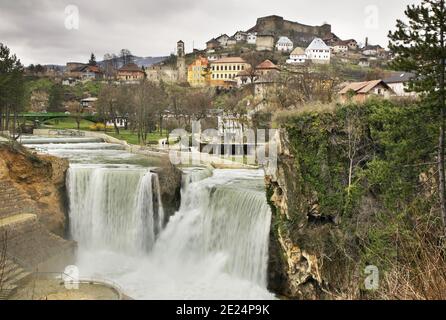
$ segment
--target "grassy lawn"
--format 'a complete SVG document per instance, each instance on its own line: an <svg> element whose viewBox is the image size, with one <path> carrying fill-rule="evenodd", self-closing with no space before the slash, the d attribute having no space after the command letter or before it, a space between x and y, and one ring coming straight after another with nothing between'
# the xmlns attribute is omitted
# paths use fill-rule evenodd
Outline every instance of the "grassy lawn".
<svg viewBox="0 0 446 320"><path fill-rule="evenodd" d="M126 141L130 144L134 144L137 145L138 143L138 139L137 134L134 133L128 130L120 130L120 134L119 135L115 133L113 129L108 129L107 134L115 138ZM148 139L148 144L154 144L158 145L160 139L162 139L166 137L166 133L164 131L162 136L161 134L160 136L159 132L154 132L156 133L152 133L148 134L147 141Z"/></svg>
<svg viewBox="0 0 446 320"><path fill-rule="evenodd" d="M68 119L51 120L44 123L48 128L64 130L62 129L72 129L77 130L77 124L75 120L70 118L66 118ZM136 134L129 130L121 130L119 135L115 133L114 128L107 128L107 134L115 138L126 141L130 144L138 145L138 138ZM148 134L148 144L154 144L158 145L160 139L166 138L166 132L164 131L162 136L157 132L152 133ZM94 123L87 120L82 120L80 124L80 130L91 131L90 126L94 125Z"/></svg>
<svg viewBox="0 0 446 320"><path fill-rule="evenodd" d="M49 127L53 129L73 129L77 130L77 124L75 120L71 118L66 118L64 119L57 119L46 121L44 124ZM90 126L94 125L94 123L87 120L81 120L80 125L80 130L90 131Z"/></svg>

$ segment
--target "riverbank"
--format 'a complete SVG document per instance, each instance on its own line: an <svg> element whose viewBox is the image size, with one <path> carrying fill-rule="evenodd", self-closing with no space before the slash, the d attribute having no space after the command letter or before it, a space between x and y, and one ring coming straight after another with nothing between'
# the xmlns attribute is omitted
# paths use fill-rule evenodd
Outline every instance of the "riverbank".
<svg viewBox="0 0 446 320"><path fill-rule="evenodd" d="M68 131L70 132L77 133L81 136L101 139L107 143L118 144L124 146L126 151L130 153L148 156L165 158L170 162L169 156L170 152L174 151L179 159L189 159L190 164L186 161L183 161L182 165L195 165L208 166L217 169L252 169L257 170L260 166L243 164L243 157L237 161L226 158L214 156L210 154L197 152L179 152L175 146L169 147L140 146L138 145L130 144L126 141L118 139L102 132L84 131ZM45 129L35 129L32 135L43 136L59 136L65 130Z"/></svg>

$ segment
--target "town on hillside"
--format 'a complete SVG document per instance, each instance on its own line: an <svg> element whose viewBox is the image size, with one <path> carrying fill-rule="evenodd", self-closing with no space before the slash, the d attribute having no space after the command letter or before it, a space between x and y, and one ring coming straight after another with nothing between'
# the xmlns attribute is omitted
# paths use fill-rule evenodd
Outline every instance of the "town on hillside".
<svg viewBox="0 0 446 320"><path fill-rule="evenodd" d="M53 66L29 65L25 74L39 78L47 78L66 87L83 86L87 83L136 84L144 80L157 83L172 84L194 88L213 88L218 91L225 91L247 87L253 87L255 106L261 106L268 93L272 93L290 75L303 74L308 83L316 81L327 83L333 93L343 102L354 91L354 99L362 101L371 94L384 97L397 96L410 96L414 94L407 91L407 82L415 75L408 73L390 70L389 64L393 58L392 52L380 46L369 43L367 35L362 39L340 39L332 30L332 25L312 26L286 20L282 17L273 15L259 18L255 26L245 31L238 31L231 36L224 33L212 38L204 44L205 49L186 52L184 42L180 40L176 45L176 53L167 57L151 58L141 58L133 56L129 50L123 49L119 54L105 54L103 61L98 62L93 53L89 62L67 62L65 67ZM38 87L31 94L31 110L36 112L47 111L48 103L48 93ZM85 90L82 100L83 112L96 113L97 90ZM68 102L63 111L69 112ZM97 87L93 84L89 87Z"/></svg>

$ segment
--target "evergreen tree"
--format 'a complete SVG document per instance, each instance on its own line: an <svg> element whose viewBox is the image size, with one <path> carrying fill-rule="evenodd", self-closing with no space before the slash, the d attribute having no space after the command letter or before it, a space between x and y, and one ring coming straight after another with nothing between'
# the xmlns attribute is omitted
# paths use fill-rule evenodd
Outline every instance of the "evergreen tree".
<svg viewBox="0 0 446 320"><path fill-rule="evenodd" d="M51 87L48 100L48 111L53 112L59 112L62 110L63 96L63 87L59 84L55 84Z"/></svg>
<svg viewBox="0 0 446 320"><path fill-rule="evenodd" d="M439 195L440 204L443 221L446 228L446 195L445 172L445 153L446 97L445 93L446 53L445 43L446 31L446 13L445 0L422 0L421 5L409 5L405 12L409 22L397 21L396 31L389 33L390 43L389 47L395 54L395 58L392 64L395 69L414 73L418 76L409 83L409 90L419 92L423 100L438 111L439 133L438 149Z"/></svg>
<svg viewBox="0 0 446 320"><path fill-rule="evenodd" d="M15 55L11 53L8 47L0 43L0 131L5 130L12 130L13 137L15 137L17 118L18 113L23 108L24 92L24 76L23 78L24 68L20 61Z"/></svg>
<svg viewBox="0 0 446 320"><path fill-rule="evenodd" d="M91 56L88 64L91 66L97 66L97 63L96 58L94 54L95 53L91 53Z"/></svg>

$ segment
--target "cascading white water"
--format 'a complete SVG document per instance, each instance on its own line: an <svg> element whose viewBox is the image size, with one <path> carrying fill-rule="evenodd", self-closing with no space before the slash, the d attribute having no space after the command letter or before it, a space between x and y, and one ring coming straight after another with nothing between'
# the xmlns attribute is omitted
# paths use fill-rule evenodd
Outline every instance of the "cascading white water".
<svg viewBox="0 0 446 320"><path fill-rule="evenodd" d="M157 216L155 209L152 215L145 215L145 220L138 218L140 212L148 212L151 205L150 194L138 192L147 188L148 179L141 179L141 173L127 171L130 177L124 178L117 172L108 173L116 179L115 192L122 193L121 199L113 201L125 207L123 203L126 193L137 192L136 200L142 207L136 207L135 220L129 219L129 213L118 219L112 220L122 228L104 227L118 233L113 238L103 237L93 240L96 244L80 251L78 265L83 276L107 278L119 283L130 296L137 299L272 299L273 297L266 289L266 279L269 232L271 215L262 186L263 176L261 171L227 170L194 170L186 175L183 181L181 208L170 220L153 245L154 238L147 237L147 231L136 228L136 233L129 232L124 221L136 221L144 225L162 227L160 223L154 223L150 217L158 221L162 221L162 212ZM119 249L129 247L128 239L141 244L137 238L144 234L145 241L150 244L144 254ZM95 193L107 190L106 184L89 182L85 184L96 189ZM88 227L84 235L73 232L74 238L81 242L90 241ZM113 212L118 215L128 211L121 209ZM131 188L126 181L130 181L139 186ZM106 246L98 246L102 241L109 242ZM101 181L108 181L103 172ZM82 176L82 170L76 174Z"/></svg>
<svg viewBox="0 0 446 320"><path fill-rule="evenodd" d="M237 178L237 173L244 178L259 178L259 172L234 172L229 176L227 171L216 171L212 178L193 182L185 186L182 193L182 204L178 213L174 216L154 247L153 258L166 265L175 261L184 265L206 264L211 259L219 260L225 272L237 277L251 281L266 288L266 273L268 254L268 239L271 217L270 209L266 202L264 191L250 188L243 184L230 183ZM193 175L203 177L203 172ZM250 185L254 182L248 180Z"/></svg>
<svg viewBox="0 0 446 320"><path fill-rule="evenodd" d="M67 184L70 203L69 211L70 221L70 228L72 236L78 242L79 246L91 249L107 249L122 252L131 252L135 253L151 249L155 242L156 235L160 232L163 219L163 212L160 199L158 178L156 174L150 172L146 169L128 169L71 167L68 173Z"/></svg>
<svg viewBox="0 0 446 320"><path fill-rule="evenodd" d="M70 203L69 223L72 238L78 242L79 248L77 262L81 277L107 279L117 282L127 294L136 299L271 299L275 297L266 290L266 276L268 249L268 241L271 213L265 199L262 171L228 170L215 170L192 168L186 169L183 179L181 209L166 224L161 200L158 176L148 169L159 166L159 159L129 154L121 146L102 143L72 143L65 138L60 138L58 144L47 144L46 140L35 140L31 147L40 148L51 154L69 159L71 164L67 179L67 187Z"/></svg>

